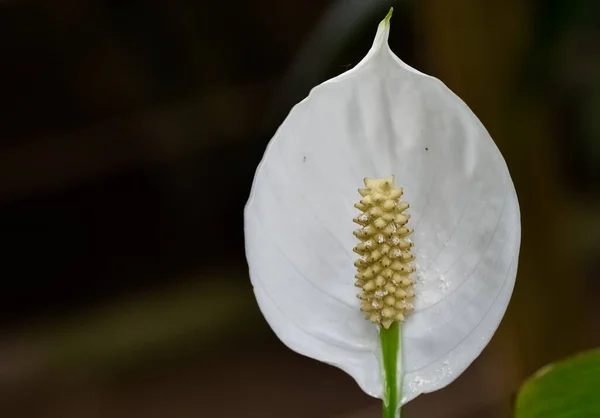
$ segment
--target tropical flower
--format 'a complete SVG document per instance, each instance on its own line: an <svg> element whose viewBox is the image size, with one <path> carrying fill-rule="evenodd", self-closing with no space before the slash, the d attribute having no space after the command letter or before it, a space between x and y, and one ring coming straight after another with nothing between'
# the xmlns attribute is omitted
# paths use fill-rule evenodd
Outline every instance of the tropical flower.
<svg viewBox="0 0 600 418"><path fill-rule="evenodd" d="M505 313L514 286L520 242L520 217L516 193L503 157L482 124L463 101L438 80L411 68L391 52L387 42L390 28L389 15L379 25L372 48L356 67L314 88L306 99L295 106L273 137L258 168L245 212L246 250L252 284L260 309L277 336L294 351L338 367L352 376L366 393L387 400L399 394L402 404L421 394L443 388L460 375L487 345ZM400 346L398 357L389 362L385 354L389 344ZM388 334L388 329L402 329L400 334Z"/></svg>

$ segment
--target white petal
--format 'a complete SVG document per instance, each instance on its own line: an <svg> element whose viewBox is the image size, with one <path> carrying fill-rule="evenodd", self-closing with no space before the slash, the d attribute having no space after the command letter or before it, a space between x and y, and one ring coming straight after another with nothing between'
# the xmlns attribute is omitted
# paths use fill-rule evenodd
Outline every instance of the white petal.
<svg viewBox="0 0 600 418"><path fill-rule="evenodd" d="M506 164L487 131L467 106L440 81L416 71L399 60L388 48L389 23L381 22L371 51L355 68L314 88L306 99L294 107L270 143L258 169L245 212L245 236L250 275L261 310L280 339L293 350L344 369L369 395L383 397L383 385L377 329L360 313L354 280L354 207L364 177L384 177L395 174L397 185L405 188L404 200L411 204L409 226L415 229L414 237L417 272L416 309L403 326L404 403L420 394L444 387L464 371L489 342L506 309L514 285L520 241L519 203Z"/></svg>

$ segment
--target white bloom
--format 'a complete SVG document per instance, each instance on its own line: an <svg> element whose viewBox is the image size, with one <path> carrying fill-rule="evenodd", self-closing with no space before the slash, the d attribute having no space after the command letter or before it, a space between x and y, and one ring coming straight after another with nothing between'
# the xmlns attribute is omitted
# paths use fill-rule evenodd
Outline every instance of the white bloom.
<svg viewBox="0 0 600 418"><path fill-rule="evenodd" d="M356 189L362 187L364 177L379 178L395 175L396 186L404 188L403 201L408 201L416 271L414 310L402 326L403 404L422 393L442 388L459 376L486 346L498 326L509 301L516 276L520 239L519 207L514 187L504 160L484 127L463 101L438 80L407 66L388 47L389 20L380 23L373 46L364 59L353 69L314 88L306 99L294 107L274 136L257 171L245 214L246 249L252 283L260 308L273 330L288 347L302 354L339 367L352 376L366 393L382 398L384 383L377 326L364 319L354 282L356 256L353 218L361 214L353 205L361 198Z"/></svg>

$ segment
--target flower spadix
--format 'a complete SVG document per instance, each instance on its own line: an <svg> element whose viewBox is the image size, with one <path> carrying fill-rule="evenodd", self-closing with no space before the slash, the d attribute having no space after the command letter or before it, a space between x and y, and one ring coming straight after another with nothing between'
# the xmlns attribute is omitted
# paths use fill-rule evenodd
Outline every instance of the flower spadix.
<svg viewBox="0 0 600 418"><path fill-rule="evenodd" d="M366 189L358 189L363 199L354 206L363 213L353 221L363 227L354 233L361 241L353 250L361 256L355 263L358 270L355 285L361 289L357 297L362 301L361 309L370 321L381 324L386 330L395 321L403 322L406 314L413 311L412 299L415 295L413 289L414 282L409 275L416 270L409 263L415 259L409 249L414 245L406 238L413 232L406 227L409 217L404 211L408 208L408 204L399 200L403 189L394 187L394 176L382 179L364 179Z"/></svg>
<svg viewBox="0 0 600 418"><path fill-rule="evenodd" d="M402 326L401 359L398 363L398 388L402 388L402 404L418 395L444 387L461 374L486 346L498 326L509 301L515 281L520 240L519 208L516 194L505 161L485 128L464 102L439 81L408 66L392 53L387 42L390 26L388 18L380 24L372 47L365 58L349 71L314 88L306 99L295 106L273 137L258 168L244 216L247 258L253 287L260 309L277 336L290 348L302 354L339 367L352 376L366 393L383 399L385 386L379 333L396 320Z"/></svg>

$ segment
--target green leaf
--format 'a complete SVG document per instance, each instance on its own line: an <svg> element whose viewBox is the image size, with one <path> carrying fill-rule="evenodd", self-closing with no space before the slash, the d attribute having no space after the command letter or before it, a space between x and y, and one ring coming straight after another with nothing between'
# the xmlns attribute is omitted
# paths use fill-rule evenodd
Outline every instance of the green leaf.
<svg viewBox="0 0 600 418"><path fill-rule="evenodd" d="M522 386L517 398L515 418L585 418L600 417L600 348L583 353L564 361L548 365L541 369Z"/></svg>

